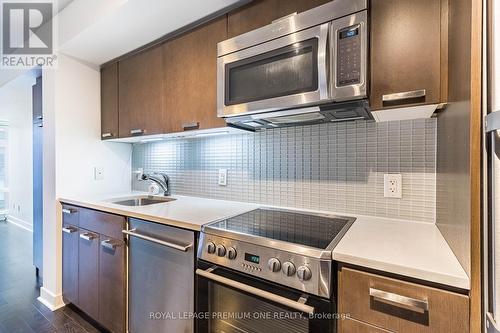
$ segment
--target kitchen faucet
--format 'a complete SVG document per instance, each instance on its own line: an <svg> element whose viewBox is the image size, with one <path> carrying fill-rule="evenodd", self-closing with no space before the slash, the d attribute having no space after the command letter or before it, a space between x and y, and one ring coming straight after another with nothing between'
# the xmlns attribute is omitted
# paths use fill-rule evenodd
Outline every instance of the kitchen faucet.
<svg viewBox="0 0 500 333"><path fill-rule="evenodd" d="M168 197L171 193L169 180L170 182L169 176L164 173L153 173L151 174L144 174L140 177L143 181L148 180L152 181L158 184L163 191L163 195Z"/></svg>

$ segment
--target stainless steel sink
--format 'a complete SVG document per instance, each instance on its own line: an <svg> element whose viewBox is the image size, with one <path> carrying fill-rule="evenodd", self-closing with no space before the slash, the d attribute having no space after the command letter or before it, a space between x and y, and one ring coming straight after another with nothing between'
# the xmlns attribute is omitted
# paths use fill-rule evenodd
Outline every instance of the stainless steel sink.
<svg viewBox="0 0 500 333"><path fill-rule="evenodd" d="M119 205L128 206L144 206L149 205L169 202L177 200L174 198L167 197L149 196L139 196L137 197L133 197L119 200L115 201L111 201L111 203Z"/></svg>

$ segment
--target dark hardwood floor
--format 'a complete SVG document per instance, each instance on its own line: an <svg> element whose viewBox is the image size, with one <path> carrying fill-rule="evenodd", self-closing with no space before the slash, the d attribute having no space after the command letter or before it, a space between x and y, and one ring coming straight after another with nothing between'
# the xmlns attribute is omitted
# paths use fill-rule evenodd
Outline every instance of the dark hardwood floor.
<svg viewBox="0 0 500 333"><path fill-rule="evenodd" d="M68 306L53 312L37 300L41 281L35 277L35 269L32 265L32 234L7 222L0 222L0 333L28 333L69 332L75 333L100 332Z"/></svg>

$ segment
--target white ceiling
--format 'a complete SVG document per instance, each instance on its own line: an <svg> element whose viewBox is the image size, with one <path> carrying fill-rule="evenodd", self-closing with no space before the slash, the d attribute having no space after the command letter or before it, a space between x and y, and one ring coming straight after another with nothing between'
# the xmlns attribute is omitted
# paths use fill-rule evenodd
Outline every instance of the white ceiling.
<svg viewBox="0 0 500 333"><path fill-rule="evenodd" d="M81 16L77 18L73 15L86 15L81 11L93 6L90 4L96 0L75 0L61 13L59 23L61 44L59 50L74 57L96 65L100 65L106 62L140 47L180 28L227 7L239 2L239 0L212 0L208 1L192 0L99 0L106 8L93 8L88 18L82 20L90 23L84 29L69 27L71 24L75 25L75 19L82 21ZM86 1L86 6L82 7L82 1ZM70 30L77 30L73 34Z"/></svg>
<svg viewBox="0 0 500 333"><path fill-rule="evenodd" d="M99 65L136 49L180 28L235 4L249 2L247 0L107 0L58 0L57 5L59 13L58 18L59 33L58 37L59 51L94 65ZM0 69L0 86L1 86L29 70Z"/></svg>

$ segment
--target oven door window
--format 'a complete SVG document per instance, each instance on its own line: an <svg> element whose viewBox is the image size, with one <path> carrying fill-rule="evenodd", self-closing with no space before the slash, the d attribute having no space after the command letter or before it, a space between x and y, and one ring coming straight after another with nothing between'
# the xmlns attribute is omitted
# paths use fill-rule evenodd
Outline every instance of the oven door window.
<svg viewBox="0 0 500 333"><path fill-rule="evenodd" d="M292 309L280 302L257 296L245 290L230 286L203 276L197 275L197 313L209 313L209 317L197 321L197 333L293 333L332 332L335 321L330 318L335 309L335 303L329 300L303 293L280 285L255 278L223 268L217 267L212 273L227 279L294 301L300 300L306 305L314 308L314 317L311 318L309 314ZM205 270L212 265L198 262L198 267Z"/></svg>
<svg viewBox="0 0 500 333"><path fill-rule="evenodd" d="M263 333L267 332L280 333L309 333L309 321L307 316L285 309L273 304L264 302L259 299L225 286L211 282L209 289L209 313L220 314L220 318L215 317L209 320L209 332L242 333L240 332L257 333Z"/></svg>
<svg viewBox="0 0 500 333"><path fill-rule="evenodd" d="M229 63L225 65L225 102L226 106L246 103L284 96L316 91L318 87L318 37L310 39L255 56Z"/></svg>

